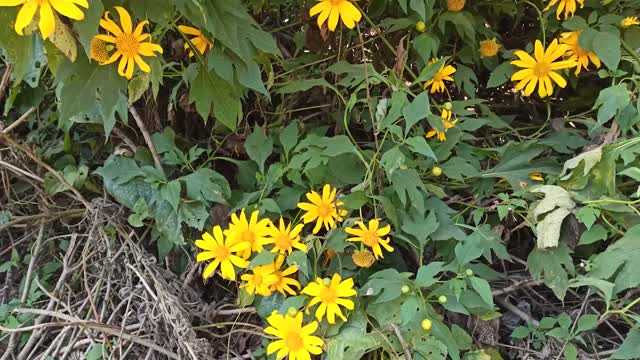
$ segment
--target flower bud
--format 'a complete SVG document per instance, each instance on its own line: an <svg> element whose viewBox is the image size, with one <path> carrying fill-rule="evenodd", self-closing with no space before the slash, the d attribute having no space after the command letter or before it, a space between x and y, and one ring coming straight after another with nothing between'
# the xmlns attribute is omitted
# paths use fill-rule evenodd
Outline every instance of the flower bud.
<svg viewBox="0 0 640 360"><path fill-rule="evenodd" d="M466 269L465 271L465 275L469 277L473 276L474 274L474 272L470 269Z"/></svg>
<svg viewBox="0 0 640 360"><path fill-rule="evenodd" d="M298 313L298 311L297 309L293 307L289 307L287 313L287 315L291 317L295 317Z"/></svg>
<svg viewBox="0 0 640 360"><path fill-rule="evenodd" d="M418 21L415 26L416 31L417 31L422 33L426 31L426 24L422 21Z"/></svg>
<svg viewBox="0 0 640 360"><path fill-rule="evenodd" d="M436 166L435 165L432 169L432 175L438 177L442 175L442 169L440 167Z"/></svg>
<svg viewBox="0 0 640 360"><path fill-rule="evenodd" d="M421 323L422 328L426 331L430 331L430 330L432 327L432 321L429 319L424 319Z"/></svg>
<svg viewBox="0 0 640 360"><path fill-rule="evenodd" d="M402 294L407 294L410 290L409 286L405 285L403 286L402 286L401 290Z"/></svg>
<svg viewBox="0 0 640 360"><path fill-rule="evenodd" d="M445 304L447 301L448 300L446 296L444 295L442 295L438 297L438 302L441 304Z"/></svg>

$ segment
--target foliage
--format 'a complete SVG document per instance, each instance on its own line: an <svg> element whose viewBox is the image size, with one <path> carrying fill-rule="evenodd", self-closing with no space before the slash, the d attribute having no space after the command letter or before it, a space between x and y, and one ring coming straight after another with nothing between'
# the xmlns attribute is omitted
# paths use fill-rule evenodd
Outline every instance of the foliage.
<svg viewBox="0 0 640 360"><path fill-rule="evenodd" d="M597 331L597 321L619 315L628 321L619 331L629 335L612 354L621 360L638 357L639 322L633 290L640 285L639 266L633 261L640 253L640 158L640 28L623 19L638 10L633 1L590 1L574 12L555 15L556 2L394 0L301 2L288 0L90 1L82 16L68 17L56 9L56 27L50 35L31 18L20 37L13 29L20 18L18 8L0 0L0 53L11 80L3 110L13 120L33 106L40 112L27 118L28 129L15 133L55 170L42 180L51 195L77 190L91 198L107 194L127 209L127 222L141 234L148 228L155 255L169 263L219 262L231 253L242 260L236 288L214 274L211 288L237 291L238 305L253 305L262 319L300 319L322 340L324 358L496 359L496 351L473 338L477 334L451 320L458 316L479 319L506 314L498 287L509 287L508 274L517 273L542 282L545 296L562 301L594 293L603 300L577 315L563 309L512 331L513 340L529 340L536 351L556 340L567 359L577 359L579 352L595 356L587 334ZM0 306L0 322L10 328L29 322L11 315L14 302ZM21 255L13 252L0 265L0 273L20 265ZM205 241L214 226L224 229L224 240ZM100 358L107 349L98 344L87 351L86 358ZM53 269L35 272L46 289ZM305 246L285 251L278 241L298 242ZM290 277L293 294L278 287L283 277ZM27 301L33 305L42 295L36 286ZM10 221L12 214L0 212L0 226ZM106 24L113 16L125 32ZM269 357L269 344L255 356Z"/></svg>

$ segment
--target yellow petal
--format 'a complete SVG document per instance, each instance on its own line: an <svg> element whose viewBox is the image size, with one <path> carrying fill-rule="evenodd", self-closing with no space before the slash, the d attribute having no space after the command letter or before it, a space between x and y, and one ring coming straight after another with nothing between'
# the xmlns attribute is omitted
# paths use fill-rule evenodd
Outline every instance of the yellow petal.
<svg viewBox="0 0 640 360"><path fill-rule="evenodd" d="M38 8L38 0L28 0L21 8L18 13L15 23L15 30L19 35L23 35L23 29L31 23Z"/></svg>

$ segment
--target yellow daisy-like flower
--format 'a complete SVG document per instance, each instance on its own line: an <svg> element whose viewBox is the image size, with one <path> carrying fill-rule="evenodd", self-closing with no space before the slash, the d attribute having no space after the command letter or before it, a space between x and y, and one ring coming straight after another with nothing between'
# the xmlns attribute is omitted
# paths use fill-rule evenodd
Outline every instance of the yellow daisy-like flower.
<svg viewBox="0 0 640 360"><path fill-rule="evenodd" d="M118 26L114 21L109 18L109 12L105 12L104 18L100 20L100 27L113 35L98 34L95 38L115 45L116 50L107 61L100 63L103 65L111 64L120 58L118 69L118 74L128 79L132 78L136 64L144 72L150 73L151 67L140 56L153 57L157 56L156 52L162 53L163 49L158 45L150 42L151 35L147 33L143 33L145 25L149 23L147 20L143 21L136 26L134 31L131 15L122 7L116 6L115 8L118 13L122 27Z"/></svg>
<svg viewBox="0 0 640 360"><path fill-rule="evenodd" d="M534 181L544 182L544 178L543 174L538 172L533 172L535 173L531 173L528 175L529 179L533 180Z"/></svg>
<svg viewBox="0 0 640 360"><path fill-rule="evenodd" d="M309 14L312 17L319 14L317 21L318 26L321 27L328 20L328 29L335 32L339 19L341 19L343 24L350 29L354 28L357 22L361 21L362 15L356 6L354 6L349 0L317 0L320 2L310 9Z"/></svg>
<svg viewBox="0 0 640 360"><path fill-rule="evenodd" d="M448 10L453 12L457 12L461 11L464 8L465 4L465 0L447 0L447 4Z"/></svg>
<svg viewBox="0 0 640 360"><path fill-rule="evenodd" d="M383 239L383 237L389 234L390 230L390 225L380 228L380 221L377 219L371 219L368 224L368 228L362 221L357 221L356 224L359 228L353 227L348 227L344 230L349 234L355 236L347 239L347 241L360 242L366 246L370 247L372 250L376 259L383 258L382 247L389 252L393 252L395 250L389 244L390 238Z"/></svg>
<svg viewBox="0 0 640 360"><path fill-rule="evenodd" d="M274 268L270 265L265 265L261 266L258 266L252 269L252 274L245 274L241 275L241 279L247 283L241 285L241 288L245 288L249 294L256 294L267 297L271 294L270 287L278 281L278 277L274 273Z"/></svg>
<svg viewBox="0 0 640 360"><path fill-rule="evenodd" d="M99 39L94 37L90 44L90 58L100 63L105 63L109 58L109 47L107 43Z"/></svg>
<svg viewBox="0 0 640 360"><path fill-rule="evenodd" d="M69 18L76 20L84 20L84 12L78 7L89 8L89 4L87 0L0 0L0 7L5 7L22 6L17 15L14 28L19 35L24 35L23 31L33 20L39 8L39 20L38 25L43 39L47 39L55 30L56 15L54 11Z"/></svg>
<svg viewBox="0 0 640 360"><path fill-rule="evenodd" d="M447 110L443 108L441 115L442 121L445 131L441 131L436 129L431 130L425 134L426 138L431 138L437 135L437 139L442 142L446 141L446 131L451 128L455 126L458 120L451 120L452 112Z"/></svg>
<svg viewBox="0 0 640 360"><path fill-rule="evenodd" d="M326 230L329 230L336 227L336 222L342 221L347 212L346 210L340 208L344 203L336 200L337 188L332 189L329 184L325 184L321 196L317 192L313 191L306 194L306 196L310 203L304 202L298 203L298 207L306 212L302 217L304 224L306 224L317 220L316 224L312 232L314 234L318 233L323 224Z"/></svg>
<svg viewBox="0 0 640 360"><path fill-rule="evenodd" d="M551 0L547 6L544 10L546 11L558 3L558 7L556 9L556 15L557 19L561 19L560 15L564 9L564 18L566 19L574 16L574 14L577 9L577 3L581 4L580 5L580 9L584 7L584 0Z"/></svg>
<svg viewBox="0 0 640 360"><path fill-rule="evenodd" d="M370 251L366 250L361 250L363 251L355 251L352 255L352 259L357 266L363 268L368 268L373 265L375 261L375 257L374 256Z"/></svg>
<svg viewBox="0 0 640 360"><path fill-rule="evenodd" d="M579 36L580 32L575 31L573 32L565 32L561 34L561 43L568 45L569 47L565 55L567 60L573 61L577 64L575 74L578 75L583 67L587 71L590 61L599 69L602 63L595 53L582 49L579 44Z"/></svg>
<svg viewBox="0 0 640 360"><path fill-rule="evenodd" d="M183 25L179 25L178 27L181 32L187 35L194 36L188 40L190 41L200 54L204 55L207 51L213 47L213 42L206 38L202 32L198 29L194 27ZM189 44L185 42L184 48L189 51L189 57L193 57L195 55L192 50L189 50Z"/></svg>
<svg viewBox="0 0 640 360"><path fill-rule="evenodd" d="M214 260L204 269L203 276L206 280L220 265L222 278L235 281L236 275L234 265L240 268L246 268L250 264L245 260L234 254L249 247L249 243L243 243L231 244L227 238L225 242L224 235L220 226L213 227L213 236L207 232L203 234L201 239L195 241L195 245L199 248L205 250L197 254L197 261L200 262L212 259Z"/></svg>
<svg viewBox="0 0 640 360"><path fill-rule="evenodd" d="M640 25L640 21L637 16L632 16L634 17L627 17L620 21L620 27L624 28L628 28L632 26L635 26Z"/></svg>
<svg viewBox="0 0 640 360"><path fill-rule="evenodd" d="M250 247L246 248L241 254L244 259L248 259L251 255L252 252L262 252L264 244L268 243L267 236L269 232L269 226L271 222L269 219L258 219L259 211L253 211L249 220L248 220L245 214L245 209L242 209L240 215L232 214L229 229L225 231L225 235L229 238L230 243L234 244L244 242L250 243Z"/></svg>
<svg viewBox="0 0 640 360"><path fill-rule="evenodd" d="M291 253L295 248L306 253L307 251L307 246L300 242L301 238L300 233L304 225L303 224L299 224L291 228L291 224L285 225L283 218L280 216L279 227L272 223L270 225L268 229L268 237L266 244L274 243L274 247L270 252L278 252L282 254Z"/></svg>
<svg viewBox="0 0 640 360"><path fill-rule="evenodd" d="M451 75L456 72L456 68L450 65L443 64L435 75L423 85L425 90L431 85L430 93L438 92L442 92L445 90L445 86L444 81L454 81ZM439 60L433 57L429 63L430 65L435 63Z"/></svg>
<svg viewBox="0 0 640 360"><path fill-rule="evenodd" d="M312 335L318 329L318 322L314 321L308 324L303 326L303 315L300 311L293 317L288 314L284 316L274 311L267 319L269 326L263 330L267 334L275 336L278 339L270 343L267 347L267 354L270 355L277 351L276 359L282 359L288 355L290 360L311 360L311 354L318 355L322 354L323 339Z"/></svg>
<svg viewBox="0 0 640 360"><path fill-rule="evenodd" d="M276 291L280 292L283 296L287 297L287 294L295 296L296 295L296 291L292 289L292 286L297 288L299 292L301 288L300 283L296 279L288 277L289 276L295 274L299 269L297 265L292 265L283 270L282 266L284 263L285 258L283 255L279 255L273 264L274 275L277 277L277 281L272 284L270 288L271 291Z"/></svg>
<svg viewBox="0 0 640 360"><path fill-rule="evenodd" d="M336 315L344 321L347 320L340 308L341 306L349 310L354 310L354 301L345 298L353 297L358 293L353 289L354 283L352 277L342 281L339 274L334 274L331 280L325 279L317 278L315 282L309 283L302 291L303 294L308 295L312 297L307 307L311 307L316 304L320 303L315 312L316 317L320 322L326 313L327 320L329 324L334 324Z"/></svg>
<svg viewBox="0 0 640 360"><path fill-rule="evenodd" d="M486 58L492 57L496 56L501 46L500 43L499 45L494 37L493 39L485 40L479 42L479 51L481 55L481 57Z"/></svg>
<svg viewBox="0 0 640 360"><path fill-rule="evenodd" d="M519 50L514 53L518 58L510 63L523 69L514 73L511 78L512 81L519 81L516 86L517 91L524 89L525 96L530 96L538 84L538 95L542 98L549 96L553 93L553 87L552 80L563 89L567 84L566 80L559 74L554 71L576 66L575 61L568 60L560 61L555 61L564 55L570 47L564 44L559 44L556 38L545 50L540 40L536 40L535 45L534 54L535 58L524 51Z"/></svg>

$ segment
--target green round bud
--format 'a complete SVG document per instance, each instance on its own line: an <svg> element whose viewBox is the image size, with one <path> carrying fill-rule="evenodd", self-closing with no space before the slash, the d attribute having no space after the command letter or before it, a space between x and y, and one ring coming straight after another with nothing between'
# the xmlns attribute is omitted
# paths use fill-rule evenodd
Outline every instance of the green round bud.
<svg viewBox="0 0 640 360"><path fill-rule="evenodd" d="M442 295L438 297L438 302L441 304L445 304L447 301L448 300L446 296L444 295Z"/></svg>
<svg viewBox="0 0 640 360"><path fill-rule="evenodd" d="M287 315L291 317L295 317L298 313L298 311L297 309L293 307L289 307L287 313Z"/></svg>
<svg viewBox="0 0 640 360"><path fill-rule="evenodd" d="M453 106L451 102L445 102L443 106L446 110L450 111L452 110L452 106Z"/></svg>
<svg viewBox="0 0 640 360"><path fill-rule="evenodd" d="M469 277L473 276L474 274L474 272L470 269L466 269L465 271L465 275Z"/></svg>
<svg viewBox="0 0 640 360"><path fill-rule="evenodd" d="M406 285L404 285L403 287L402 285L401 291L403 294L407 294L410 290L410 287Z"/></svg>
<svg viewBox="0 0 640 360"><path fill-rule="evenodd" d="M429 319L424 319L421 323L422 328L426 331L430 331L432 327L432 321Z"/></svg>
<svg viewBox="0 0 640 360"><path fill-rule="evenodd" d="M328 287L331 283L331 279L327 278L324 278L323 281L323 285Z"/></svg>
<svg viewBox="0 0 640 360"><path fill-rule="evenodd" d="M442 169L440 167L436 166L434 166L431 171L432 175L438 177L442 175Z"/></svg>
<svg viewBox="0 0 640 360"><path fill-rule="evenodd" d="M415 26L416 31L421 32L421 33L426 31L426 24L422 21L418 21Z"/></svg>

